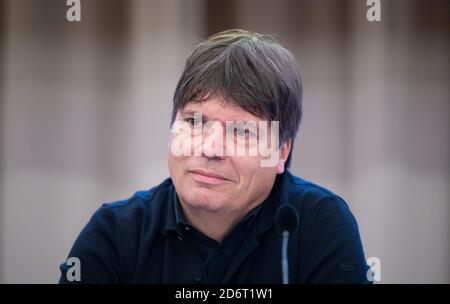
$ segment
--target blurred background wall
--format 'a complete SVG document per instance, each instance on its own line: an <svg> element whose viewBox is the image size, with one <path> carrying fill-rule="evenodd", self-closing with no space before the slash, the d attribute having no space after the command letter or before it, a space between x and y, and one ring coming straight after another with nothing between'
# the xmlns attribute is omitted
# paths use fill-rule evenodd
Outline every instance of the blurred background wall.
<svg viewBox="0 0 450 304"><path fill-rule="evenodd" d="M235 27L277 35L299 60L304 88L304 118L295 148L292 169L295 174L327 187L346 198L358 221L367 257L378 257L381 261L381 280L385 283L450 283L450 173L449 0L404 0L382 1L382 22L368 22L366 18L366 1L360 0L283 0L211 1L82 0L81 22L68 23L66 19L66 0L0 0L0 283L53 283L59 279L58 266L65 258L77 235L100 204L131 196L136 190L150 188L168 176L166 160L172 94L188 54L199 41L218 31Z"/></svg>

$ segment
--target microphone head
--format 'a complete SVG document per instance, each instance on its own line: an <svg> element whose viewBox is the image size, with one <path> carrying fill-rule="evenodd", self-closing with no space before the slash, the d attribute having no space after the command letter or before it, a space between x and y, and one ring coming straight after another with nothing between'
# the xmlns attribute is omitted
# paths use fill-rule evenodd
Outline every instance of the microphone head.
<svg viewBox="0 0 450 304"><path fill-rule="evenodd" d="M299 224L299 216L297 211L292 205L284 203L278 207L276 214L275 221L277 230L281 233L285 231L289 231L289 234L293 234L298 228Z"/></svg>

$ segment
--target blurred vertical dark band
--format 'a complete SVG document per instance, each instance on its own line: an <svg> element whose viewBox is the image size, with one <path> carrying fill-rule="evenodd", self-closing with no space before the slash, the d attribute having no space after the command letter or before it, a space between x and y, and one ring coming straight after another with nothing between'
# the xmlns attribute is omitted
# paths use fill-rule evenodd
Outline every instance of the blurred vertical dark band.
<svg viewBox="0 0 450 304"><path fill-rule="evenodd" d="M0 143L4 143L3 139L4 129L4 104L6 99L6 95L5 91L6 87L5 83L6 77L6 47L7 39L6 35L7 17L6 11L7 1L0 1ZM3 149L4 145L0 144L0 249L3 245L3 207L4 193L3 189L4 185L4 164ZM2 265L3 257L3 252L4 251L0 250L0 265ZM0 283L3 282L3 275L0 270Z"/></svg>
<svg viewBox="0 0 450 304"><path fill-rule="evenodd" d="M238 9L238 1L234 0L224 1L218 1L214 0L205 2L206 8L206 32L207 36L214 34L221 31L233 28L237 28L238 26L236 18L236 14Z"/></svg>
<svg viewBox="0 0 450 304"><path fill-rule="evenodd" d="M93 38L95 44L93 56L97 65L95 75L97 88L96 92L98 102L96 106L96 115L100 129L96 134L95 171L99 178L111 183L119 183L122 170L121 165L126 166L126 164L116 164L116 159L120 159L120 148L116 139L117 134L122 134L123 126L113 117L121 117L121 112L125 108L128 99L125 88L128 82L127 75L129 60L129 52L131 35L130 2L126 0L101 0L99 1L85 1L86 21L86 26Z"/></svg>

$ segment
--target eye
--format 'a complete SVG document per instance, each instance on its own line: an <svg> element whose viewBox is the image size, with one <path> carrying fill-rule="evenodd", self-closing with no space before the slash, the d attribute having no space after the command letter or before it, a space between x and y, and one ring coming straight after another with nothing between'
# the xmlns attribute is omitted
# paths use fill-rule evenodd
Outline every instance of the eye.
<svg viewBox="0 0 450 304"><path fill-rule="evenodd" d="M244 128L236 128L235 130L235 134L240 137L246 137L250 135L250 131L248 129Z"/></svg>
<svg viewBox="0 0 450 304"><path fill-rule="evenodd" d="M197 119L193 117L189 117L184 120L190 124L190 125L195 126L201 125L199 124L201 123L200 119Z"/></svg>

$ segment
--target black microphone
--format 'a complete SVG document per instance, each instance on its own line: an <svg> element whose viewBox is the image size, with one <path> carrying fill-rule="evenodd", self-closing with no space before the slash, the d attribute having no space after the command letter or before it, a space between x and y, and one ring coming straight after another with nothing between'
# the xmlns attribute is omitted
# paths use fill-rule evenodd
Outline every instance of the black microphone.
<svg viewBox="0 0 450 304"><path fill-rule="evenodd" d="M277 230L281 233L283 237L281 251L281 257L282 276L283 284L289 284L289 279L288 256L287 252L288 250L288 243L289 235L294 233L298 229L299 223L299 216L297 211L292 205L284 203L277 210L275 219L276 225Z"/></svg>

